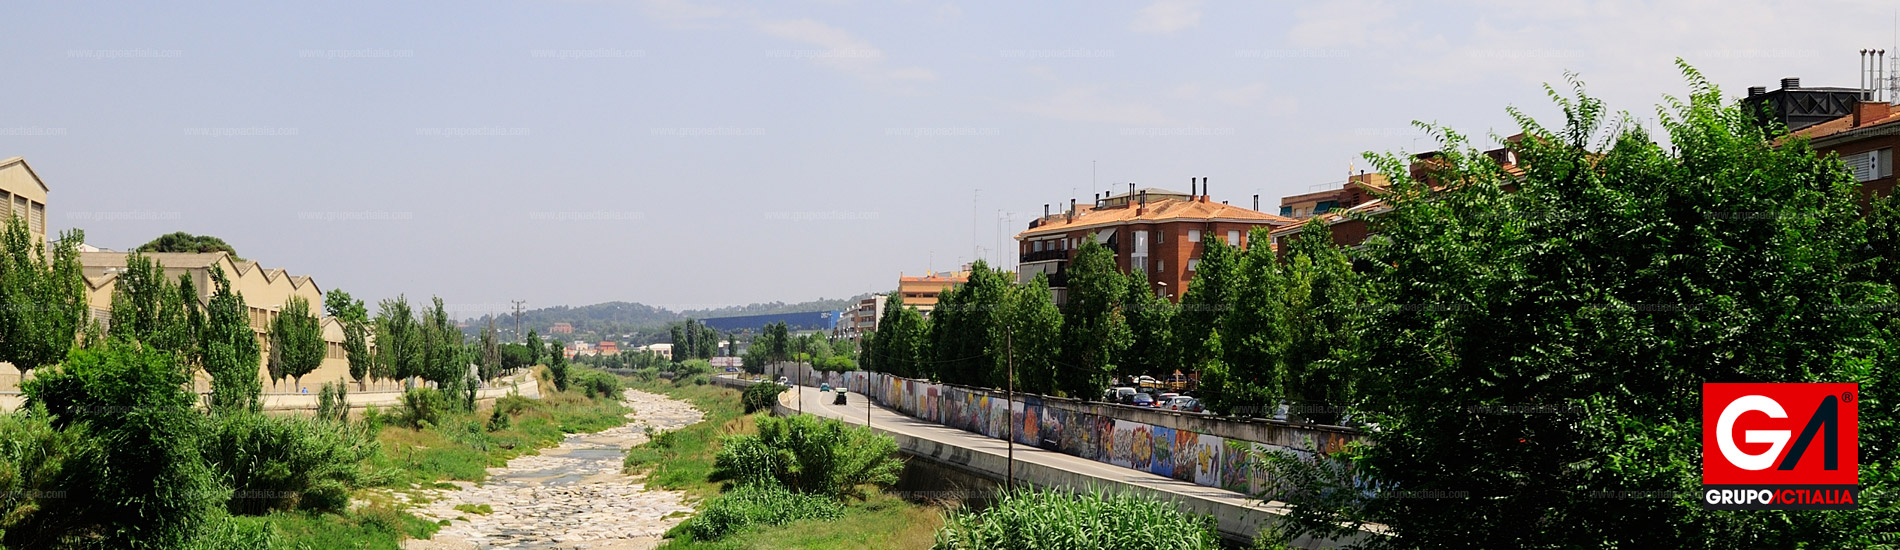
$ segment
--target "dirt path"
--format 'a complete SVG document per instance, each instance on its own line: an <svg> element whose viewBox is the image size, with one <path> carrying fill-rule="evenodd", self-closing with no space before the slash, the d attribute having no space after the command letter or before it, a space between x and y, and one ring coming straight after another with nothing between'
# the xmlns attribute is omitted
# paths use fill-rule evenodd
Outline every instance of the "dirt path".
<svg viewBox="0 0 1900 550"><path fill-rule="evenodd" d="M659 544L663 533L684 519L692 510L683 500L683 493L660 490L647 491L638 478L620 473L626 448L646 442L645 427L671 431L699 421L704 414L686 403L655 394L626 389L623 401L634 409L630 423L596 433L571 435L557 447L511 460L506 467L488 469L488 480L480 484L457 482L463 489L423 491L422 496L433 500L410 510L426 520L452 520L431 539L404 541L404 550L451 550L507 548L651 549ZM493 512L484 514L455 509L456 505L489 506Z"/></svg>

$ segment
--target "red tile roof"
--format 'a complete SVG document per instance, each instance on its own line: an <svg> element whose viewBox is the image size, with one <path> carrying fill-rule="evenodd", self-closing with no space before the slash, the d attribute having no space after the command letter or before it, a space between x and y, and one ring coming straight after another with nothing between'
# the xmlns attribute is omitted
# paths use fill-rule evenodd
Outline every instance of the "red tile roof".
<svg viewBox="0 0 1900 550"><path fill-rule="evenodd" d="M1152 199L1143 207L1125 207L1094 209L1078 208L1079 212L1072 221L1066 214L1051 215L1036 227L1019 233L1017 238L1088 228L1135 223L1156 223L1192 220L1256 222L1276 226L1298 223L1294 219L1257 211L1246 208L1203 200Z"/></svg>

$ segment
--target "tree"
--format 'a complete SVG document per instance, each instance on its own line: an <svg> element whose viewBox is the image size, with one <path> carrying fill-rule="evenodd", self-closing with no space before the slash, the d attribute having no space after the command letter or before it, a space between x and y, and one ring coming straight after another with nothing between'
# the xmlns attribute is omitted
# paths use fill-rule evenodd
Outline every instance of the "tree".
<svg viewBox="0 0 1900 550"><path fill-rule="evenodd" d="M528 332L525 343L529 352L529 364L534 365L541 364L542 354L546 348L536 332L532 328Z"/></svg>
<svg viewBox="0 0 1900 550"><path fill-rule="evenodd" d="M1171 301L1152 292L1147 274L1139 269L1126 276L1127 286L1121 307L1132 335L1129 348L1119 364L1121 376L1148 373L1164 375L1180 367L1173 337L1173 326L1177 308Z"/></svg>
<svg viewBox="0 0 1900 550"><path fill-rule="evenodd" d="M269 360L274 378L292 377L294 386L300 386L301 377L316 369L321 363L327 351L327 343L323 340L318 319L310 310L309 302L301 296L292 296L279 313L271 322L269 329L270 351Z"/></svg>
<svg viewBox="0 0 1900 550"><path fill-rule="evenodd" d="M1304 404L1302 416L1326 423L1334 423L1342 410L1352 405L1363 367L1355 363L1356 342L1364 321L1365 294L1363 279L1354 269L1350 258L1334 242L1328 225L1316 219L1308 222L1298 234L1289 239L1281 267L1284 273L1285 289L1282 311L1284 342L1280 349L1280 361L1284 365L1283 386L1290 401Z"/></svg>
<svg viewBox="0 0 1900 550"><path fill-rule="evenodd" d="M1282 352L1286 342L1286 281L1273 248L1263 245L1271 240L1264 228L1250 235L1251 246L1240 254L1232 276L1233 291L1228 296L1233 306L1219 319L1223 345L1221 362L1228 369L1224 387L1218 391L1243 414L1256 414L1274 407L1286 393L1284 385L1286 365Z"/></svg>
<svg viewBox="0 0 1900 550"><path fill-rule="evenodd" d="M1179 359L1185 364L1196 367L1207 362L1211 358L1204 354L1220 349L1207 346L1206 341L1220 325L1227 312L1233 309L1233 293L1239 285L1234 249L1219 238L1201 239L1202 252L1198 261L1191 264L1194 275L1182 295L1173 333L1178 348L1184 356Z"/></svg>
<svg viewBox="0 0 1900 550"><path fill-rule="evenodd" d="M375 361L367 342L370 326L369 316L364 301L355 299L343 290L333 290L325 295L325 309L327 314L341 324L344 332L344 350L349 363L350 376L359 383L359 389L362 389L374 366Z"/></svg>
<svg viewBox="0 0 1900 550"><path fill-rule="evenodd" d="M1363 402L1379 426L1366 446L1348 449L1352 475L1377 490L1375 499L1336 499L1341 479L1282 492L1294 506L1291 535L1329 533L1367 521L1382 524L1389 545L1407 547L1873 547L1900 527L1900 510L1891 499L1869 499L1854 511L1737 513L1701 509L1701 384L1713 382L1859 382L1862 421L1861 478L1864 491L1891 491L1896 485L1894 356L1881 326L1892 321L1892 286L1866 277L1867 226L1860 216L1857 180L1834 158L1818 158L1807 142L1764 129L1696 71L1683 66L1692 93L1657 110L1668 142L1659 144L1644 126L1611 119L1604 105L1577 86L1574 98L1550 93L1564 115L1563 126L1549 128L1512 109L1524 136L1512 144L1521 172L1507 172L1453 130L1424 126L1441 141L1441 153L1418 180L1409 176L1410 157L1374 156L1375 164L1392 179L1387 212L1371 220L1377 237L1366 242L1373 315L1358 342L1372 387ZM1455 502L1387 497L1393 491L1468 494ZM1593 498L1618 491L1661 492L1662 498ZM1497 412L1535 406L1536 414Z"/></svg>
<svg viewBox="0 0 1900 550"><path fill-rule="evenodd" d="M1063 368L1058 371L1056 381L1058 393L1072 398L1089 399L1102 395L1111 373L1116 371L1115 361L1123 356L1133 338L1120 307L1127 284L1116 266L1113 252L1090 239L1086 239L1069 266L1067 301L1063 310Z"/></svg>
<svg viewBox="0 0 1900 550"><path fill-rule="evenodd" d="M880 321L875 340L875 363L881 371L900 377L919 378L932 378L938 373L929 360L928 326L921 314L914 309L899 303L887 308L884 320Z"/></svg>
<svg viewBox="0 0 1900 550"><path fill-rule="evenodd" d="M493 380L504 367L502 363L499 337L493 317L490 317L479 336L481 377L485 380Z"/></svg>
<svg viewBox="0 0 1900 550"><path fill-rule="evenodd" d="M682 362L689 358L690 349L690 345L687 339L687 332L684 325L677 324L669 327L670 337L669 341L672 345L674 353L672 357L674 362Z"/></svg>
<svg viewBox="0 0 1900 550"><path fill-rule="evenodd" d="M210 270L212 294L207 306L204 330L199 339L203 345L203 356L197 361L212 378L213 387L211 403L212 410L221 414L261 411L260 350L255 331L250 324L249 308L239 293L231 289L229 279L220 267L214 265Z"/></svg>
<svg viewBox="0 0 1900 550"><path fill-rule="evenodd" d="M424 311L422 324L423 356L420 377L453 394L469 375L464 341L465 336L446 311L443 299L432 296L430 309ZM531 330L528 339L533 346L540 346L539 340ZM531 354L539 354L542 349L531 349Z"/></svg>
<svg viewBox="0 0 1900 550"><path fill-rule="evenodd" d="M19 216L4 216L4 229L0 229L0 287L0 361L10 362L23 373L64 359L88 317L87 297L76 246L84 240L83 231L67 231L51 246L34 242L25 221Z"/></svg>
<svg viewBox="0 0 1900 550"><path fill-rule="evenodd" d="M127 256L125 269L116 276L107 335L129 341L136 341L152 348L180 354L189 353L195 336L186 320L185 298L166 276L160 263L135 251Z"/></svg>
<svg viewBox="0 0 1900 550"><path fill-rule="evenodd" d="M199 253L224 252L230 255L233 261L244 261L237 254L233 247L218 237L206 235L195 235L180 231L163 235L136 248L135 252L152 253Z"/></svg>
<svg viewBox="0 0 1900 550"><path fill-rule="evenodd" d="M548 365L550 373L558 390L566 392L569 382L569 371L562 343L557 340L549 340L549 358Z"/></svg>
<svg viewBox="0 0 1900 550"><path fill-rule="evenodd" d="M417 321L410 305L402 295L392 300L387 299L380 302L376 322L377 335L376 358L385 378L408 380L421 375L425 365L424 348L426 344L422 327Z"/></svg>
<svg viewBox="0 0 1900 550"><path fill-rule="evenodd" d="M1013 355L1016 391L1045 394L1053 394L1057 388L1056 382L1062 348L1063 316L1053 302L1046 275L1038 273L1028 285L1012 285L1004 289L1007 295L1003 318L1005 325L1009 355ZM996 379L1007 383L1007 372L998 372ZM1010 357L1001 357L1002 368L1007 369Z"/></svg>
<svg viewBox="0 0 1900 550"><path fill-rule="evenodd" d="M979 260L974 264L968 281L943 294L948 297L947 303L941 296L929 325L930 339L938 376L945 382L985 387L1002 387L1006 377L1005 329L1008 308L1011 304L1010 285L1001 272L989 268L986 262Z"/></svg>

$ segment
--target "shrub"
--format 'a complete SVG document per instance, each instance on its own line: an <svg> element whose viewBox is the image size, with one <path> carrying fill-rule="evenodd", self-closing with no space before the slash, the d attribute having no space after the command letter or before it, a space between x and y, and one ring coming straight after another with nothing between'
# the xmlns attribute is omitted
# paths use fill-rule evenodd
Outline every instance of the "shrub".
<svg viewBox="0 0 1900 550"><path fill-rule="evenodd" d="M317 418L335 420L341 422L347 421L349 409L347 384L339 380L335 382L324 382L319 393L319 403L316 415Z"/></svg>
<svg viewBox="0 0 1900 550"><path fill-rule="evenodd" d="M686 377L676 377L674 382L676 386L701 386L709 384L711 379L709 374L696 374Z"/></svg>
<svg viewBox="0 0 1900 550"><path fill-rule="evenodd" d="M766 485L740 487L705 502L695 515L668 533L669 537L681 534L690 535L694 540L711 541L753 526L774 526L807 519L830 520L842 517L843 507L837 502L822 496L796 493L781 487Z"/></svg>
<svg viewBox="0 0 1900 550"><path fill-rule="evenodd" d="M655 367L645 367L635 370L633 376L635 380L643 383L652 381L658 378L661 372L659 368Z"/></svg>
<svg viewBox="0 0 1900 550"><path fill-rule="evenodd" d="M70 462L75 470L99 459L101 450L96 439L89 438L83 425L61 430L53 427L42 406L23 412L0 414L0 541L7 540L7 530L26 522L39 507L38 500L41 496L57 496L62 476Z"/></svg>
<svg viewBox="0 0 1900 550"><path fill-rule="evenodd" d="M578 387L590 398L611 398L616 399L621 392L620 380L615 375L599 370L588 369L571 372L569 387Z"/></svg>
<svg viewBox="0 0 1900 550"><path fill-rule="evenodd" d="M745 413L750 414L763 410L770 410L780 394L789 389L785 385L769 382L758 382L746 388L741 395Z"/></svg>
<svg viewBox="0 0 1900 550"><path fill-rule="evenodd" d="M213 522L213 527L185 548L192 550L267 550L284 546L283 538L269 521L259 520L246 521L228 517Z"/></svg>
<svg viewBox="0 0 1900 550"><path fill-rule="evenodd" d="M1192 550L1213 550L1221 547L1213 517L1184 514L1171 503L1144 496L1091 489L1085 494L1043 490L1024 489L1007 493L992 507L978 514L951 512L936 538L934 550L997 549L1089 549L1162 548Z"/></svg>
<svg viewBox="0 0 1900 550"><path fill-rule="evenodd" d="M414 388L403 394L401 409L396 413L397 421L402 425L419 430L438 423L449 405L441 393L431 388Z"/></svg>
<svg viewBox="0 0 1900 550"><path fill-rule="evenodd" d="M672 369L675 380L692 377L696 375L705 374L712 374L714 370L709 361L701 359L693 359L674 365Z"/></svg>
<svg viewBox="0 0 1900 550"><path fill-rule="evenodd" d="M114 548L177 548L196 538L229 495L200 455L199 445L207 418L194 409L195 396L187 391L186 370L176 365L174 354L113 340L99 348L74 350L61 365L41 371L23 387L30 406L44 406L54 428L64 430L83 426L90 438L100 442L98 455L90 460L65 462L54 486L68 498L39 499L40 510L7 533L6 546L21 548L70 546L82 538L91 546Z"/></svg>
<svg viewBox="0 0 1900 550"><path fill-rule="evenodd" d="M374 453L376 442L363 427L321 419L242 413L221 418L213 434L205 441L204 454L234 493L226 508L234 514L259 514L274 510L301 508L334 511L341 510L348 504L348 489L359 481L359 463Z"/></svg>
<svg viewBox="0 0 1900 550"><path fill-rule="evenodd" d="M896 482L903 463L897 458L897 444L893 438L833 420L804 415L781 417L763 417L758 420L759 434L727 436L715 457L713 479L731 481L735 486L778 485L799 492L841 497L856 494L859 486L867 484L888 485Z"/></svg>

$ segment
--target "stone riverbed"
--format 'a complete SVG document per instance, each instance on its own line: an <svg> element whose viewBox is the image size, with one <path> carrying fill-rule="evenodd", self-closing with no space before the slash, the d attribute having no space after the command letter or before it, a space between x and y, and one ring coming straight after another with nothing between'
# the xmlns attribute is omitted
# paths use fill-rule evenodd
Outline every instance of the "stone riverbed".
<svg viewBox="0 0 1900 550"><path fill-rule="evenodd" d="M455 482L462 490L424 489L394 495L399 501L427 501L412 505L410 512L426 520L450 520L432 539L404 541L404 550L529 549L649 549L661 544L663 534L693 512L682 493L646 488L639 478L620 473L627 448L647 442L645 429L674 430L700 421L704 414L687 403L656 394L626 389L623 401L634 410L630 423L595 433L569 435L559 446L510 460L505 467L488 469L488 480L482 483ZM490 506L492 513L483 514L454 509L457 505Z"/></svg>

